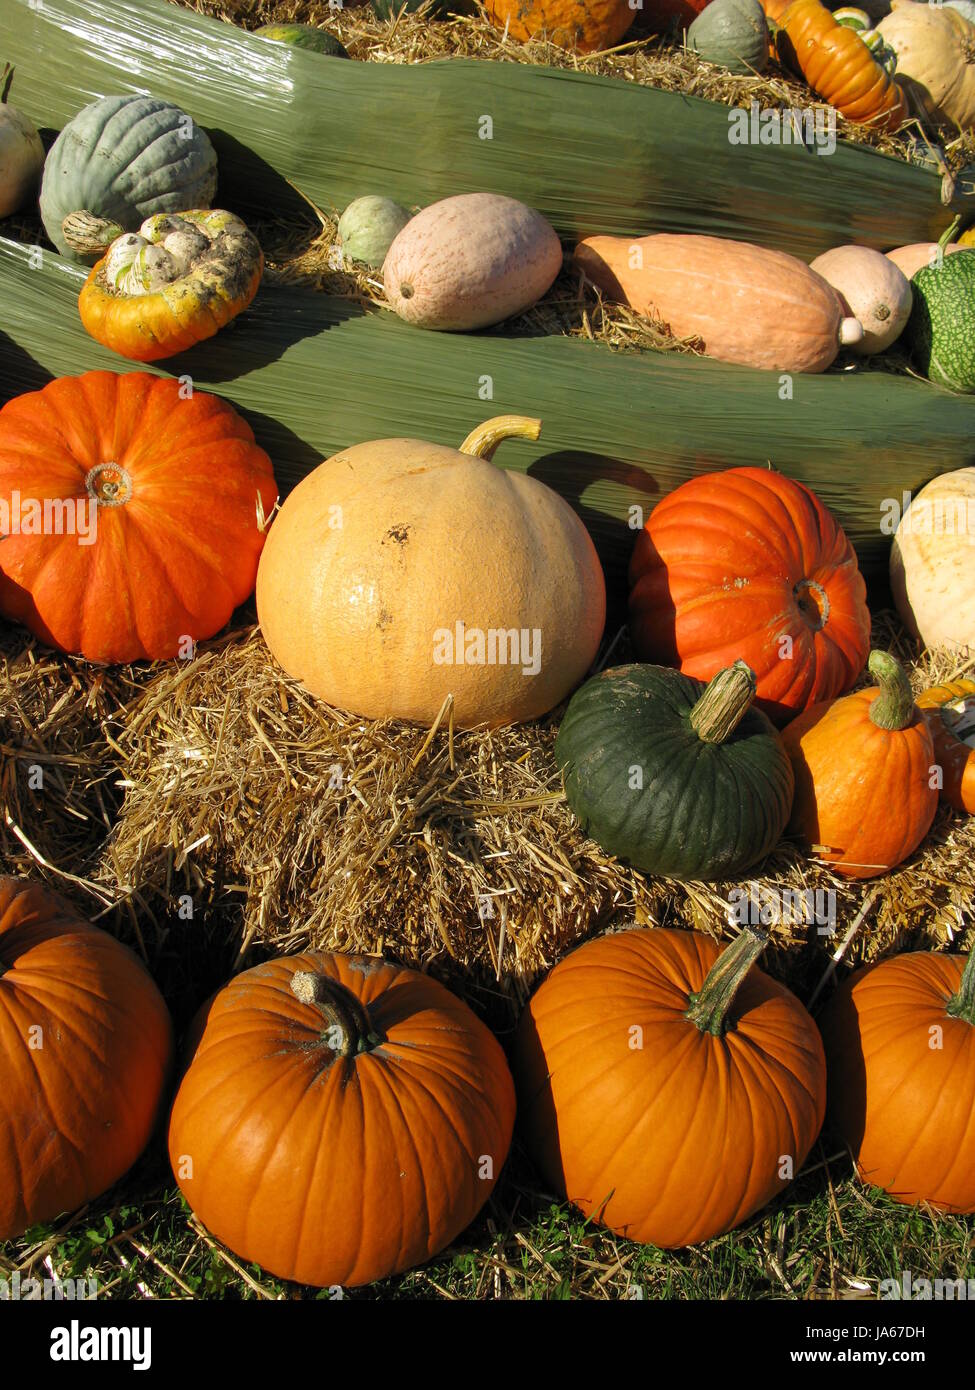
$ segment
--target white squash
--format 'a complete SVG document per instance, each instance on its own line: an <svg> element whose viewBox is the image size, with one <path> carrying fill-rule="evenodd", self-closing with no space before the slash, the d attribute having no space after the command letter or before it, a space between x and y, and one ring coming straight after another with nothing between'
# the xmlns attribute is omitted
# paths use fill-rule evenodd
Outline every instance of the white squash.
<svg viewBox="0 0 975 1390"><path fill-rule="evenodd" d="M896 607L907 627L929 647L946 646L960 652L975 652L975 466L937 476L916 495L901 519L894 538L890 560L890 582Z"/></svg>
<svg viewBox="0 0 975 1390"><path fill-rule="evenodd" d="M537 211L514 199L486 192L454 196L430 205L411 219L393 240L382 267L387 301L400 317L420 327L442 330L469 330L495 324L528 308L548 290L562 267L562 248L553 227Z"/></svg>
<svg viewBox="0 0 975 1390"><path fill-rule="evenodd" d="M847 245L832 249L814 260L810 266L839 293L848 314L859 320L863 328L863 337L850 348L855 354L868 355L882 352L893 343L906 326L912 308L912 290L908 279L893 261L878 251L854 245Z"/></svg>
<svg viewBox="0 0 975 1390"><path fill-rule="evenodd" d="M909 98L929 120L940 126L965 130L975 126L975 27L957 9L907 0L893 0L891 14L879 23L876 31L897 55L897 79Z"/></svg>
<svg viewBox="0 0 975 1390"><path fill-rule="evenodd" d="M14 70L8 64L0 75L0 217L5 217L19 210L34 194L39 184L45 158L44 149L37 131L29 118L8 102L8 98Z"/></svg>

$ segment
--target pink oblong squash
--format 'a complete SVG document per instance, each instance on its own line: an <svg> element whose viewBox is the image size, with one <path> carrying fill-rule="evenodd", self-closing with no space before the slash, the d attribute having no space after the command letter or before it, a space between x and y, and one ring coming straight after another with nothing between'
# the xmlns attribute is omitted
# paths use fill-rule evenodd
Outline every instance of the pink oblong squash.
<svg viewBox="0 0 975 1390"><path fill-rule="evenodd" d="M729 363L781 371L822 372L833 362L841 346L859 341L863 330L857 320L844 316L844 307L836 291L819 275L791 255L727 239L695 235L658 234L641 238L594 236L577 245L574 258L590 280L608 296L668 325L672 334L680 338L700 338L707 355Z"/></svg>

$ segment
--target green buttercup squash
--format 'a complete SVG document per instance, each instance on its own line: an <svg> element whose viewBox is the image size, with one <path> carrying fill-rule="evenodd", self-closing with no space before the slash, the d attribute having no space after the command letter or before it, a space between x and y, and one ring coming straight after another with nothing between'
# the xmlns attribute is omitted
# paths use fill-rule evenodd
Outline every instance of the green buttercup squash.
<svg viewBox="0 0 975 1390"><path fill-rule="evenodd" d="M82 109L63 129L48 154L44 168L40 199L40 212L47 234L64 257L93 262L97 253L87 253L67 241L63 224L68 215L87 214L113 224L122 231L135 231L149 216L211 207L217 180L217 157L207 134L189 115L171 103L150 97L116 96L99 99Z"/></svg>
<svg viewBox="0 0 975 1390"><path fill-rule="evenodd" d="M793 770L781 739L767 717L750 704L756 688L755 674L740 660L705 684L669 668L648 664L633 664L605 671L582 686L569 703L555 745L556 760L563 772L567 800L584 829L603 849L645 872L680 879L711 880L732 877L760 861L776 845L790 817L794 787Z"/></svg>
<svg viewBox="0 0 975 1390"><path fill-rule="evenodd" d="M412 217L410 210L388 198L368 195L354 200L343 212L338 225L338 234L344 259L360 262L374 269L381 268L390 245L400 231Z"/></svg>
<svg viewBox="0 0 975 1390"><path fill-rule="evenodd" d="M687 46L706 60L737 74L759 73L765 70L769 56L769 35L765 14L758 0L711 0L690 26L687 33Z"/></svg>
<svg viewBox="0 0 975 1390"><path fill-rule="evenodd" d="M975 392L975 250L963 250L944 257L940 265L924 267L912 277L913 307L905 335L910 347L913 364L932 381L960 393Z"/></svg>
<svg viewBox="0 0 975 1390"><path fill-rule="evenodd" d="M349 59L349 53L335 36L313 25L297 23L267 24L253 31L258 36L328 56Z"/></svg>

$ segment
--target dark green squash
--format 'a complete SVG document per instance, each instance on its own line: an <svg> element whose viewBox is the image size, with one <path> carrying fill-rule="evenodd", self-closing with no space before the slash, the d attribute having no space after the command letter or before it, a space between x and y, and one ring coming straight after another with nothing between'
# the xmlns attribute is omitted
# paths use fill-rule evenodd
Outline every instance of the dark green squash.
<svg viewBox="0 0 975 1390"><path fill-rule="evenodd" d="M769 58L769 35L765 14L758 0L711 0L687 30L687 47L706 60L737 74L762 73L767 66Z"/></svg>
<svg viewBox="0 0 975 1390"><path fill-rule="evenodd" d="M332 34L313 25L298 23L272 23L260 27L253 32L258 36L328 56L349 59L349 54L339 40Z"/></svg>
<svg viewBox="0 0 975 1390"><path fill-rule="evenodd" d="M780 737L766 716L751 705L756 676L741 660L705 684L669 668L636 663L608 670L585 683L569 702L555 745L556 760L563 771L567 800L585 830L606 851L649 873L681 879L715 880L734 876L762 859L777 843L791 815L794 774Z"/></svg>
<svg viewBox="0 0 975 1390"><path fill-rule="evenodd" d="M905 332L914 365L931 380L956 392L975 393L975 250L965 250L944 256L939 265L922 267L912 278L913 302L912 312Z"/></svg>

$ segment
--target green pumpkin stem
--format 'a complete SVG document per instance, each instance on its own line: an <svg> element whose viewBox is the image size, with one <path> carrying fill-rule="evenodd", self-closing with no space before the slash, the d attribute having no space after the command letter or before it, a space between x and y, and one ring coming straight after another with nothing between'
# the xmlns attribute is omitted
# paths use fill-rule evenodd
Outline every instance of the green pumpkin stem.
<svg viewBox="0 0 975 1390"><path fill-rule="evenodd" d="M911 724L914 718L914 699L908 678L900 664L891 654L880 650L872 650L868 662L868 670L878 683L880 693L872 702L869 708L869 717L876 726L889 731L901 730Z"/></svg>
<svg viewBox="0 0 975 1390"><path fill-rule="evenodd" d="M727 1028L726 1015L739 989L752 966L764 950L769 940L768 933L754 926L746 925L737 938L728 945L712 966L700 990L689 995L689 1006L684 1016L702 1031L717 1036L723 1035Z"/></svg>
<svg viewBox="0 0 975 1390"><path fill-rule="evenodd" d="M946 246L954 241L959 229L961 222L961 216L959 213L946 229L938 241L939 248L944 249Z"/></svg>
<svg viewBox="0 0 975 1390"><path fill-rule="evenodd" d="M963 1020L975 1027L975 949L968 956L959 989L948 1001L946 1011L949 1016Z"/></svg>
<svg viewBox="0 0 975 1390"><path fill-rule="evenodd" d="M341 1041L337 1047L329 1043L332 1051L342 1058L353 1058L380 1045L383 1041L382 1036L374 1029L367 1009L351 991L337 981L320 972L298 971L291 977L290 988L297 999L318 1009L324 1019L330 1034L341 1033Z"/></svg>
<svg viewBox="0 0 975 1390"><path fill-rule="evenodd" d="M714 676L691 710L689 721L703 742L722 743L728 739L750 706L756 691L756 675L745 662L739 659L733 665Z"/></svg>
<svg viewBox="0 0 975 1390"><path fill-rule="evenodd" d="M14 67L8 63L5 63L0 76L0 105L7 103L14 74Z"/></svg>

